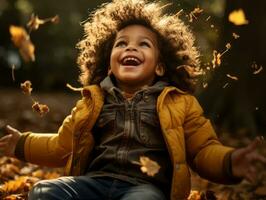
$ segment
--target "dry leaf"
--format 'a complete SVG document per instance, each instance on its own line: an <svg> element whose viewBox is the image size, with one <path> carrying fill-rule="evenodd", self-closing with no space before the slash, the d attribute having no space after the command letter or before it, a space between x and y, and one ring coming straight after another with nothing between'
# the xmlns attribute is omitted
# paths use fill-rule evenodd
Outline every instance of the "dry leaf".
<svg viewBox="0 0 266 200"><path fill-rule="evenodd" d="M231 44L229 43L228 44L227 42L226 47L228 50L231 48Z"/></svg>
<svg viewBox="0 0 266 200"><path fill-rule="evenodd" d="M27 23L27 27L28 27L31 33L32 30L36 30L38 29L40 25L44 24L45 22L44 20L40 19L39 18L37 15L32 14L31 17L30 21Z"/></svg>
<svg viewBox="0 0 266 200"><path fill-rule="evenodd" d="M32 106L33 110L38 113L41 117L48 113L49 111L49 107L47 105L43 104L39 104L38 102L34 102L34 104Z"/></svg>
<svg viewBox="0 0 266 200"><path fill-rule="evenodd" d="M31 41L29 36L25 29L23 27L15 26L11 25L9 29L11 35L11 39L16 47L19 48L19 51L22 57L25 62L34 61L35 61L35 57L34 52L35 48Z"/></svg>
<svg viewBox="0 0 266 200"><path fill-rule="evenodd" d="M224 88L226 88L229 84L230 83L226 83L223 87Z"/></svg>
<svg viewBox="0 0 266 200"><path fill-rule="evenodd" d="M31 81L28 80L26 81L23 83L22 82L20 86L21 88L23 93L29 95L31 95L32 90L33 90L31 86L32 86L32 85Z"/></svg>
<svg viewBox="0 0 266 200"><path fill-rule="evenodd" d="M234 33L232 33L232 37L233 35L234 39L238 39L240 36L238 34Z"/></svg>
<svg viewBox="0 0 266 200"><path fill-rule="evenodd" d="M52 17L50 21L55 24L58 24L60 20L59 16L58 15L54 15L56 16Z"/></svg>
<svg viewBox="0 0 266 200"><path fill-rule="evenodd" d="M36 15L32 14L31 17L30 21L27 24L28 29L29 27L30 33L32 30L36 30L40 27L39 26L44 24L48 22L51 22L55 24L59 23L59 16L57 15L53 17L44 19L41 19L37 16L39 15Z"/></svg>
<svg viewBox="0 0 266 200"><path fill-rule="evenodd" d="M208 16L205 21L210 21L208 20L212 17L210 16Z"/></svg>
<svg viewBox="0 0 266 200"><path fill-rule="evenodd" d="M235 10L230 13L228 18L229 20L229 21L238 26L240 25L244 25L249 23L245 16L245 14L243 10L241 9L237 10Z"/></svg>
<svg viewBox="0 0 266 200"><path fill-rule="evenodd" d="M212 63L213 69L216 68L216 67L221 65L221 54L219 53L215 50L213 52L213 58Z"/></svg>
<svg viewBox="0 0 266 200"><path fill-rule="evenodd" d="M258 66L255 62L251 65L251 67L254 71L253 72L254 75L259 74L263 69L263 67L262 66Z"/></svg>
<svg viewBox="0 0 266 200"><path fill-rule="evenodd" d="M226 74L227 77L233 80L238 80L238 77L230 75L231 74Z"/></svg>
<svg viewBox="0 0 266 200"><path fill-rule="evenodd" d="M203 83L203 88L207 88L208 87L208 83Z"/></svg>
<svg viewBox="0 0 266 200"><path fill-rule="evenodd" d="M153 176L159 172L160 167L157 162L156 162L152 160L147 157L141 156L140 159L141 170L143 173L147 173L148 176Z"/></svg>
<svg viewBox="0 0 266 200"><path fill-rule="evenodd" d="M189 13L189 22L193 22L193 19L197 19L197 18L203 11L203 9L198 8L200 7L195 7L197 8L193 8L195 9Z"/></svg>

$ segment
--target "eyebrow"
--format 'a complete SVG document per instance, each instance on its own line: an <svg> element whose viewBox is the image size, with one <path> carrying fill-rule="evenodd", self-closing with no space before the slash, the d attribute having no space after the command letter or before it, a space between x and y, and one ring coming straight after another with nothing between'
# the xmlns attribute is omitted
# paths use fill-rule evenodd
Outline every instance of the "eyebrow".
<svg viewBox="0 0 266 200"><path fill-rule="evenodd" d="M157 45L157 42L152 39L148 37L142 36L140 36L140 39L146 39L152 42L153 45ZM127 36L119 36L119 37L114 40L116 41L120 39L126 39L129 37Z"/></svg>

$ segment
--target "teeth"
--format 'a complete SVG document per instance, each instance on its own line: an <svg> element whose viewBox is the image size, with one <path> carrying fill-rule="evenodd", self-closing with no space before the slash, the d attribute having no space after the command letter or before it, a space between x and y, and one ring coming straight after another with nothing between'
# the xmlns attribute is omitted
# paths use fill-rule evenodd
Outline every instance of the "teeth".
<svg viewBox="0 0 266 200"><path fill-rule="evenodd" d="M140 62L137 58L131 57L127 57L123 59L123 63L126 63L132 61L137 62L135 63L140 64Z"/></svg>

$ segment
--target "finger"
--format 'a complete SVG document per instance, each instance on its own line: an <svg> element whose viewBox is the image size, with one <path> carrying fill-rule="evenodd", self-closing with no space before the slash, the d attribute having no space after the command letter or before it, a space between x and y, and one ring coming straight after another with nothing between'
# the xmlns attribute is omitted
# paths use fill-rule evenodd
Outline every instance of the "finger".
<svg viewBox="0 0 266 200"><path fill-rule="evenodd" d="M9 125L8 126L7 124L6 129L9 134L19 133L19 131L18 130L14 128Z"/></svg>
<svg viewBox="0 0 266 200"><path fill-rule="evenodd" d="M257 153L256 152L253 156L252 154L252 159L251 157L252 161L258 161L263 163L266 164L266 157L264 157L264 156Z"/></svg>
<svg viewBox="0 0 266 200"><path fill-rule="evenodd" d="M248 146L243 149L244 151L244 153L249 153L255 150L257 147L261 142L261 141L260 137L256 137Z"/></svg>
<svg viewBox="0 0 266 200"><path fill-rule="evenodd" d="M7 135L6 135L1 138L0 137L0 142L5 142L9 140L12 136L13 135L9 134Z"/></svg>

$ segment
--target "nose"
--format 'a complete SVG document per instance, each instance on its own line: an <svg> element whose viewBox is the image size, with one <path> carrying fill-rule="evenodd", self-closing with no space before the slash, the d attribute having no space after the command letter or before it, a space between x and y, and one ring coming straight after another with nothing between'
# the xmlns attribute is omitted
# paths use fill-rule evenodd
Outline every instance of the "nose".
<svg viewBox="0 0 266 200"><path fill-rule="evenodd" d="M136 45L130 44L126 47L126 51L137 51L137 48L134 46Z"/></svg>

